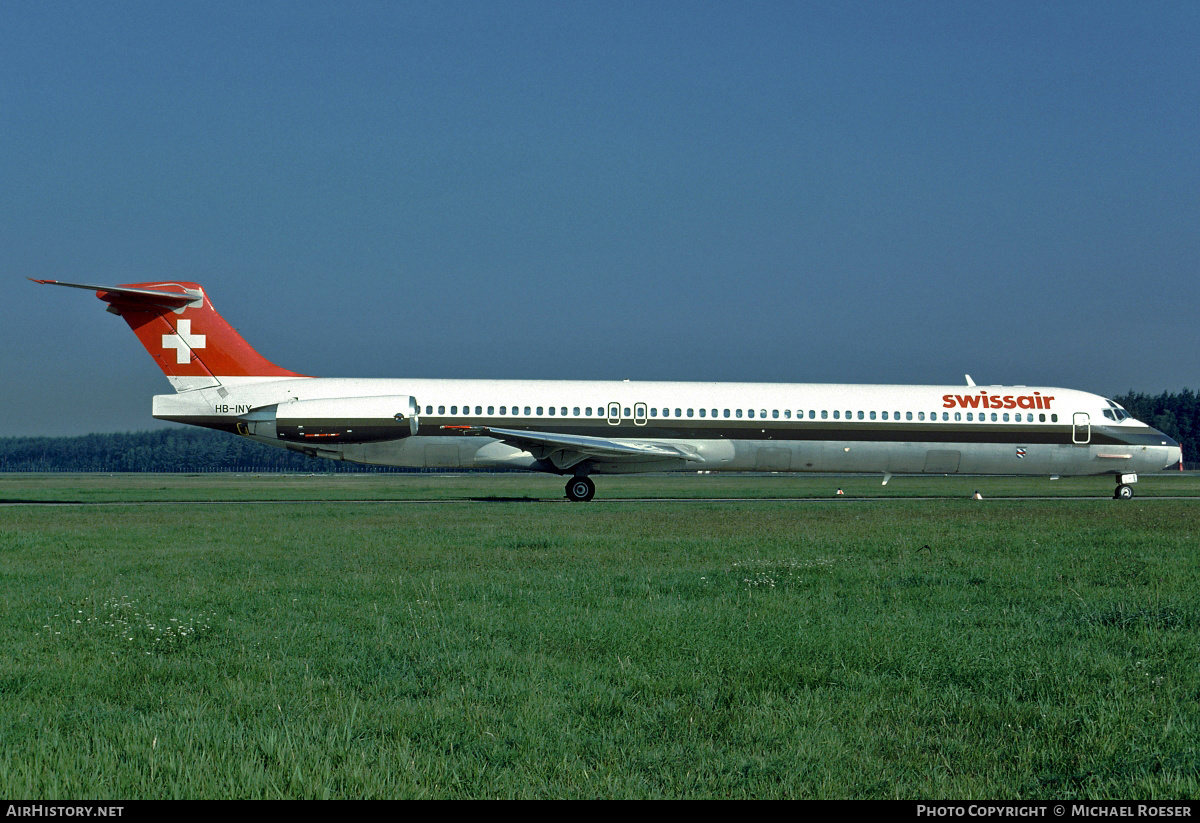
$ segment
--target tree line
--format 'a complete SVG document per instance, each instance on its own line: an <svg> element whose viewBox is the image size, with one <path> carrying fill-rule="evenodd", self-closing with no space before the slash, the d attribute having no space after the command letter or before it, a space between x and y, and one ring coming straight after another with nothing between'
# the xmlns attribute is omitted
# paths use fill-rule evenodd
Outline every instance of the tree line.
<svg viewBox="0 0 1200 823"><path fill-rule="evenodd" d="M250 439L212 430L190 427L137 432L61 437L26 437L0 438L0 472L221 472L228 471L309 473L398 471L387 467L375 467L309 457L301 453L265 445Z"/></svg>
<svg viewBox="0 0 1200 823"><path fill-rule="evenodd" d="M0 472L212 472L235 471L272 472L369 472L414 470L369 466L309 457L297 452L265 445L252 440L206 429L187 427L128 433L94 434L72 437L24 437L0 438ZM1160 430L1182 443L1185 466L1192 467L1199 461L1196 433L1200 433L1200 396L1186 388L1178 393L1147 394L1132 392L1112 398L1138 419Z"/></svg>

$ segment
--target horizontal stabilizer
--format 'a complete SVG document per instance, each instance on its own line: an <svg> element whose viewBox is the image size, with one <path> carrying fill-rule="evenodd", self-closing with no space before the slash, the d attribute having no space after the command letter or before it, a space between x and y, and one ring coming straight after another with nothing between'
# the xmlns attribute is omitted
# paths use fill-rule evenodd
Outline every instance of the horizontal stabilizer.
<svg viewBox="0 0 1200 823"><path fill-rule="evenodd" d="M118 286L105 286L71 283L53 280L41 280L30 278L34 283L64 286L95 291L100 299L110 303L117 300L130 303L139 303L173 309L180 309L203 300L203 295L197 290L190 290L175 284L162 284L179 289L179 291L156 290Z"/></svg>

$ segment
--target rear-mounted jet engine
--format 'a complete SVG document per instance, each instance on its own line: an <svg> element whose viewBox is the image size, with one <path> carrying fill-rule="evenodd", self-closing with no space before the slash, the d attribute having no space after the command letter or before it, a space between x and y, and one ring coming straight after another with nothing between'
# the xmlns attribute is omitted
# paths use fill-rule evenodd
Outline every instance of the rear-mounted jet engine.
<svg viewBox="0 0 1200 823"><path fill-rule="evenodd" d="M417 434L419 424L417 400L411 396L392 395L388 396L300 400L261 407L239 417L238 432L245 435L271 438L290 442L314 444L327 443L363 443L395 440Z"/></svg>

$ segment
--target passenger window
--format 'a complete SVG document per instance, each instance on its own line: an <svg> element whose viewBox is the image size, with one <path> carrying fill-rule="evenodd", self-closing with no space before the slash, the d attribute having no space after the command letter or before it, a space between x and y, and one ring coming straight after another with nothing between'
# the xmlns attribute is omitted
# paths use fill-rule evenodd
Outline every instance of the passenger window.
<svg viewBox="0 0 1200 823"><path fill-rule="evenodd" d="M699 416L703 419L706 415L706 409L702 408L700 409L699 410Z"/></svg>
<svg viewBox="0 0 1200 823"><path fill-rule="evenodd" d="M922 422L925 418L925 413L923 412L919 412L918 415L918 420Z"/></svg>
<svg viewBox="0 0 1200 823"><path fill-rule="evenodd" d="M554 416L555 414L555 407L550 407L549 406L548 411L549 416Z"/></svg>
<svg viewBox="0 0 1200 823"><path fill-rule="evenodd" d="M577 417L580 416L580 407L574 407L573 410L573 416Z"/></svg>
<svg viewBox="0 0 1200 823"><path fill-rule="evenodd" d="M456 406L451 406L451 414L453 415L457 415L458 411L458 407Z"/></svg>
<svg viewBox="0 0 1200 823"><path fill-rule="evenodd" d="M743 410L739 409L735 410L735 417L738 418L742 418L743 414Z"/></svg>
<svg viewBox="0 0 1200 823"><path fill-rule="evenodd" d="M730 411L729 409L725 409L724 408L723 413L724 418L729 418L730 416Z"/></svg>
<svg viewBox="0 0 1200 823"><path fill-rule="evenodd" d="M493 406L489 406L488 405L487 410L488 415L493 415L494 413L494 408Z"/></svg>
<svg viewBox="0 0 1200 823"><path fill-rule="evenodd" d="M543 407L537 407L536 410L537 415L539 416L543 415Z"/></svg>
<svg viewBox="0 0 1200 823"><path fill-rule="evenodd" d="M961 412L955 412L955 418L954 416L955 421L961 421L962 417L961 416Z"/></svg>
<svg viewBox="0 0 1200 823"><path fill-rule="evenodd" d="M687 416L688 418L692 418L694 416L693 412L694 410L690 408L688 409L687 410Z"/></svg>
<svg viewBox="0 0 1200 823"><path fill-rule="evenodd" d="M753 418L755 415L755 413L753 409L749 409L747 413L749 418Z"/></svg>
<svg viewBox="0 0 1200 823"><path fill-rule="evenodd" d="M657 417L658 415L658 411L657 407L652 407L650 410L650 416L653 417Z"/></svg>
<svg viewBox="0 0 1200 823"><path fill-rule="evenodd" d="M674 417L678 418L682 416L681 411L681 409L677 408L676 407Z"/></svg>
<svg viewBox="0 0 1200 823"><path fill-rule="evenodd" d="M827 419L827 410L822 410L821 413L821 419Z"/></svg>
<svg viewBox="0 0 1200 823"><path fill-rule="evenodd" d="M991 413L991 418L992 422L997 422L997 415L996 411Z"/></svg>
<svg viewBox="0 0 1200 823"><path fill-rule="evenodd" d="M443 406L439 406L438 409L438 414L441 415L445 414L445 407Z"/></svg>
<svg viewBox="0 0 1200 823"><path fill-rule="evenodd" d="M833 419L840 419L840 411L834 409L833 414Z"/></svg>

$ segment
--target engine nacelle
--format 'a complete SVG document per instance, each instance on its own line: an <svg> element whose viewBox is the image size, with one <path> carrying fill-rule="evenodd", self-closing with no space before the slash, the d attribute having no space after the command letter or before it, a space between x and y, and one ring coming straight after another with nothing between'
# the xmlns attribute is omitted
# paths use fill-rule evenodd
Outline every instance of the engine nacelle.
<svg viewBox="0 0 1200 823"><path fill-rule="evenodd" d="M415 397L394 395L365 397L301 400L258 408L241 417L238 429L240 433L301 443L365 443L400 439L417 433L419 425L419 408Z"/></svg>

